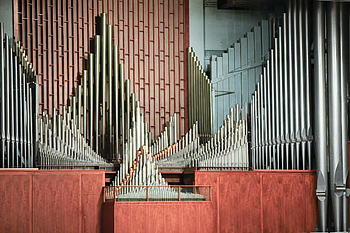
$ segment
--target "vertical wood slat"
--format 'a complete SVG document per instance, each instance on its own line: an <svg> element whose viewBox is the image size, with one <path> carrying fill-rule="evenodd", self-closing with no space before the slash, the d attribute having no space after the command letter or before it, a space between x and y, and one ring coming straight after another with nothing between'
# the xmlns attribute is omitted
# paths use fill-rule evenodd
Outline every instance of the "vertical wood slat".
<svg viewBox="0 0 350 233"><path fill-rule="evenodd" d="M185 49L188 42L188 21L188 1L174 0L167 2L154 0L141 2L137 1L108 1L102 2L97 0L89 1L55 0L51 2L34 0L29 2L25 0L17 4L22 4L22 7L14 7L14 35L22 42L27 54L31 57L34 67L38 71L39 94L39 113L47 112L51 114L54 107L62 111L62 106L67 104L69 97L73 95L84 66L84 62L90 49L90 40L95 34L95 17L103 12L109 13L108 22L114 25L114 44L118 44L120 48L120 60L125 62L126 76L132 83L132 91L137 91L136 95L140 102L153 135L158 134L162 129L162 123L168 121L170 116L175 112L179 114L179 124L180 134L183 135L188 126L186 124L187 104L186 53Z"/></svg>

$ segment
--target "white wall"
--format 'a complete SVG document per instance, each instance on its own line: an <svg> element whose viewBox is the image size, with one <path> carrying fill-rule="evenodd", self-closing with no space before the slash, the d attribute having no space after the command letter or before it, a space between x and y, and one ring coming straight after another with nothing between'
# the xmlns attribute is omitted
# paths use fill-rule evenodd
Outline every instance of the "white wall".
<svg viewBox="0 0 350 233"><path fill-rule="evenodd" d="M190 0L189 3L189 33L190 45L194 50L199 60L202 65L204 64L204 0Z"/></svg>
<svg viewBox="0 0 350 233"><path fill-rule="evenodd" d="M13 15L12 0L0 0L0 22L3 23L4 23L4 28L6 33L11 37L12 37L13 33Z"/></svg>

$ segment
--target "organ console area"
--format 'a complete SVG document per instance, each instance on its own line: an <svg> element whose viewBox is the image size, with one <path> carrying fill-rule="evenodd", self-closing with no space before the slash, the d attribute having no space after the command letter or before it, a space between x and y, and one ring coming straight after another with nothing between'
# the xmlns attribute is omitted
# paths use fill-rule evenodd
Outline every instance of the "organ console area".
<svg viewBox="0 0 350 233"><path fill-rule="evenodd" d="M34 171L50 176L51 172L104 172L105 176L100 190L104 206L111 202L114 208L119 205L153 203L160 206L165 202L178 203L184 202L208 205L217 210L212 226L219 232L226 224L220 200L239 194L235 200L243 200L243 196L257 192L258 198L238 202L227 211L240 214L247 210L256 212L262 222L255 230L263 232L297 231L318 232L349 232L348 182L349 164L348 134L349 106L349 1L299 0L273 1L264 0L216 1L181 0L147 1L69 1L59 0L47 3L36 0L13 1L13 38L5 31L4 24L0 23L0 176L8 171ZM238 30L237 24L246 30L243 34L236 33L225 49L209 49L222 47L205 44L203 52L191 38L202 37L191 30L195 24L191 15L196 3L203 7L204 20L215 12L223 17L223 9L239 19L230 30ZM272 214L268 217L281 224L269 228L265 222L263 207L273 205L263 201L271 195L277 202L283 199L312 219L301 225L300 221L288 228L288 217L280 219ZM295 178L311 174L309 178L302 179L304 190L285 191ZM222 37L206 31L204 41L211 41ZM230 232L245 232L245 225L235 228L231 225ZM302 195L292 201L287 200L288 195ZM302 200L310 206L305 207L295 200ZM251 207L258 199L261 207ZM113 225L113 232L117 232L117 226ZM271 192L281 184L286 185ZM206 21L205 30L210 26Z"/></svg>

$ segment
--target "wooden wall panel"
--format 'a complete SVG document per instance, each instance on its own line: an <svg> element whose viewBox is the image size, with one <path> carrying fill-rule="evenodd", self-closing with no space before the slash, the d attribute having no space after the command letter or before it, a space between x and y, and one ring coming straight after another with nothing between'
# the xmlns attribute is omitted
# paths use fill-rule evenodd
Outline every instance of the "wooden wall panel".
<svg viewBox="0 0 350 233"><path fill-rule="evenodd" d="M169 117L175 113L179 114L178 122L180 135L184 134L188 129L187 114L187 80L186 49L188 45L188 0L132 0L128 1L120 0L53 0L49 1L33 0L14 0L14 34L22 43L31 60L38 75L39 93L39 113L46 112L51 114L53 107L57 108L62 112L62 108L73 94L84 69L84 61L91 50L90 45L90 40L95 34L95 17L104 12L108 14L108 23L114 25L114 42L120 46L120 58L125 64L126 78L130 79L131 87L140 103L153 135L158 135L162 129L163 124L169 121Z"/></svg>
<svg viewBox="0 0 350 233"><path fill-rule="evenodd" d="M234 171L196 171L195 176L195 184L200 185L211 185L212 187L214 208L216 212L216 223L219 232L309 232L314 231L317 220L317 205L315 192L316 188L316 174L312 171L254 171L250 172Z"/></svg>
<svg viewBox="0 0 350 233"><path fill-rule="evenodd" d="M116 203L105 203L104 212L104 217L109 214L114 215L114 233L143 232L161 233L166 232L182 233L197 232L209 233L215 232L215 219L213 206L213 202L118 202ZM111 213L110 205L114 205L114 213ZM110 223L106 223L107 225L111 225Z"/></svg>
<svg viewBox="0 0 350 233"><path fill-rule="evenodd" d="M34 169L18 170L0 170L0 193L2 200L0 203L0 232L27 232L31 233L38 232L101 232L102 228L101 210L102 206L102 197L101 193L105 180L105 176L104 171L43 171L39 171Z"/></svg>

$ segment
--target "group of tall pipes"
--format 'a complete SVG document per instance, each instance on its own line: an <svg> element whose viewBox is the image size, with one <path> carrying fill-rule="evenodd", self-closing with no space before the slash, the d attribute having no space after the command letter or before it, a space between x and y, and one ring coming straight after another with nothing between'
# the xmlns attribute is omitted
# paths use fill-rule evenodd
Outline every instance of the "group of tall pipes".
<svg viewBox="0 0 350 233"><path fill-rule="evenodd" d="M195 53L191 47L188 50L187 58L188 60L188 92L189 124L190 126L198 122L198 131L201 138L205 141L211 137L212 133L213 120L212 117L212 86L211 82L209 78L206 74Z"/></svg>
<svg viewBox="0 0 350 233"><path fill-rule="evenodd" d="M135 94L130 92L130 80L124 78L124 64L119 62L119 57L118 46L113 45L113 26L106 24L107 14L103 13L99 18L99 22L97 25L97 34L94 39L94 53L89 53L87 69L83 71L81 83L76 89L76 94L72 97L70 106L72 110L73 119L77 127L87 140L89 144L96 153L101 154L109 160L121 158L127 154L131 154L135 157L137 151L144 145L151 146L151 140L152 136L148 129L148 125L145 121L145 117L141 110L140 103L136 98ZM160 150L161 147L165 147L175 142L178 136L177 129L177 114L173 115L162 133L152 145L155 150Z"/></svg>
<svg viewBox="0 0 350 233"><path fill-rule="evenodd" d="M37 110L36 105L37 98L36 76L34 72L32 64L29 62L24 50L15 39L11 39L8 35L4 33L4 25L0 22L0 135L0 168L13 168L32 167L34 163L34 156L36 149L35 145L36 119Z"/></svg>
<svg viewBox="0 0 350 233"><path fill-rule="evenodd" d="M200 137L198 133L198 126L196 123L184 137L175 144L154 155L155 163L161 167L196 167L199 169L222 170L248 170L250 165L249 160L248 133L248 125L247 120L248 106L246 103L241 110L238 104L235 109L231 109L230 114L224 122L223 125L214 136L210 137L206 143L200 143Z"/></svg>
<svg viewBox="0 0 350 233"><path fill-rule="evenodd" d="M311 169L311 150L312 140L310 106L310 47L309 24L309 1L295 0L290 0L288 6L288 12L283 14L282 25L277 27L273 40L273 47L270 51L268 59L262 73L258 84L251 101L252 156L253 168L258 169Z"/></svg>
<svg viewBox="0 0 350 233"><path fill-rule="evenodd" d="M317 188L316 192L319 206L320 226L319 230L324 231L331 230L339 232L348 231L348 172L349 168L348 161L348 105L347 100L348 96L349 60L349 16L348 11L349 3L341 2L327 2L315 1L313 8L314 18L313 22L314 36L314 78L313 82L314 88L314 134L317 175ZM332 215L334 228L329 224L331 220Z"/></svg>

